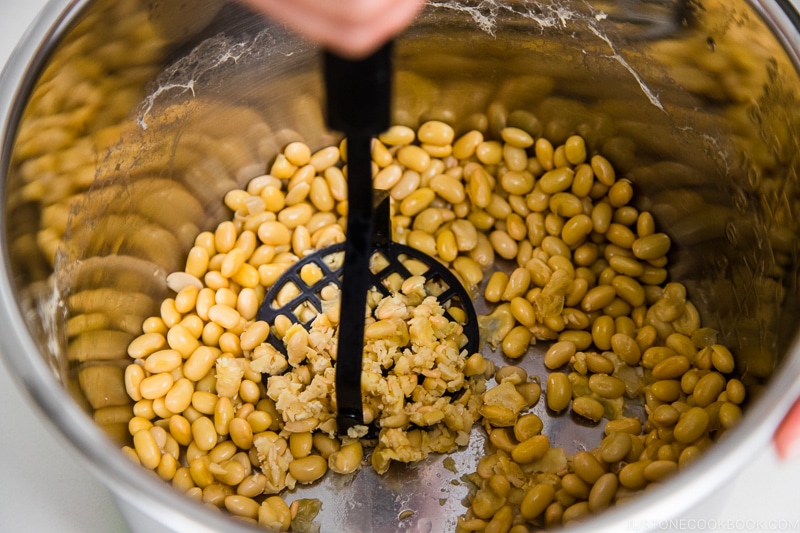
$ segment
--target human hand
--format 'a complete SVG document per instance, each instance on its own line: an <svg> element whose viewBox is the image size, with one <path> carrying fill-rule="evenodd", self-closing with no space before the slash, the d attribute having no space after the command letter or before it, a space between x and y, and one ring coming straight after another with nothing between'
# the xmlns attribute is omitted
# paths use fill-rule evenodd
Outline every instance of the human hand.
<svg viewBox="0 0 800 533"><path fill-rule="evenodd" d="M800 454L800 398L792 407L779 426L774 436L774 444L779 457L786 459Z"/></svg>
<svg viewBox="0 0 800 533"><path fill-rule="evenodd" d="M342 56L355 59L365 56L376 49L410 24L424 4L426 0L241 0L246 4L284 24L296 32Z"/></svg>

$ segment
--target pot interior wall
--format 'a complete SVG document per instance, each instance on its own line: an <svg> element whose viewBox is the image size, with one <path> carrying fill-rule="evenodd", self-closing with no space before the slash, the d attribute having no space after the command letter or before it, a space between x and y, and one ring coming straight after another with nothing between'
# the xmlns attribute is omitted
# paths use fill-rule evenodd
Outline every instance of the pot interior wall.
<svg viewBox="0 0 800 533"><path fill-rule="evenodd" d="M587 3L471 2L431 6L398 42L394 122L414 127L431 118L450 122L459 134L475 127L496 135L505 124L521 124L558 143L577 132L635 185L638 207L652 211L659 227L673 238L670 278L685 283L706 324L717 329L737 357L737 371L756 385L767 384L797 330L798 202L798 78L794 62L752 9L740 2L616 2ZM39 72L18 126L6 186L6 248L21 306L40 351L75 399L114 437L125 441L131 406L123 381L127 345L168 294L166 275L181 269L196 234L231 216L221 200L226 192L263 173L283 144L300 138L316 149L340 139L324 127L315 47L266 24L237 5L208 2L208 16L185 22L185 13L157 12L147 1L91 2L73 22Z"/></svg>

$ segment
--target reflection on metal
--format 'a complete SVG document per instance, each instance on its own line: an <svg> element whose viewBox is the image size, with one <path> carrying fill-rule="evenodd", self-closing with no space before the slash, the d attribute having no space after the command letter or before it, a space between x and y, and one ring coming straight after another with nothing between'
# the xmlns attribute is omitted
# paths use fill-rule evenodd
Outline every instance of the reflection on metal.
<svg viewBox="0 0 800 533"><path fill-rule="evenodd" d="M756 13L744 2L434 2L398 42L394 122L414 127L429 119L447 120L460 133L475 127L496 135L504 125L518 120L557 143L578 132L634 184L640 208L650 210L673 240L671 277L686 284L706 323L718 329L746 375L766 380L787 356L785 350L797 329L800 192L798 188L800 110L796 66ZM131 410L122 379L127 344L167 294L166 275L181 268L196 234L229 217L222 201L225 192L264 172L274 155L287 143L301 138L314 148L339 141L323 124L315 49L232 4L221 5L214 16L173 32L154 26L148 1L91 1L50 55L19 109L25 112L12 133L16 139L6 183L4 244L26 321L65 387L115 438L125 439ZM444 467L440 456L378 476L367 468L349 477L330 477L296 495L323 499L322 522L336 530L451 531L467 490L460 474L474 470L483 440L477 429L469 447L455 455L456 474ZM545 432L569 452L596 445L599 430L547 415ZM536 356L525 361L531 374L546 375ZM409 509L414 514L398 522L398 516ZM501 355L485 352L500 363Z"/></svg>

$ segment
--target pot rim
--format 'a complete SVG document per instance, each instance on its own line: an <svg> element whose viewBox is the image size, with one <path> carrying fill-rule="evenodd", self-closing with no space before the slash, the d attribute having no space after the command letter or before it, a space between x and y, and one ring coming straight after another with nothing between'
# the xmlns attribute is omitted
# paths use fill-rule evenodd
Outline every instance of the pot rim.
<svg viewBox="0 0 800 533"><path fill-rule="evenodd" d="M126 458L84 410L75 403L41 356L23 318L24 314L13 286L10 266L5 252L0 267L0 314L6 318L0 325L0 354L21 390L47 420L47 425L65 440L87 468L118 498L168 527L180 530L189 527L194 531L263 531L206 509L185 497ZM616 532L627 525L626 530L650 529L688 510L737 472L766 445L783 417L800 394L800 339L795 337L761 397L746 410L741 422L726 439L717 443L694 464L688 473L682 472L663 484L638 496L623 506L612 508L569 529L576 532ZM49 0L14 50L0 77L0 172L0 192L5 198L9 156L24 103L55 45L92 0ZM800 17L787 0L751 0L751 5L765 20L796 65L800 65ZM7 220L1 218L0 230L4 250Z"/></svg>

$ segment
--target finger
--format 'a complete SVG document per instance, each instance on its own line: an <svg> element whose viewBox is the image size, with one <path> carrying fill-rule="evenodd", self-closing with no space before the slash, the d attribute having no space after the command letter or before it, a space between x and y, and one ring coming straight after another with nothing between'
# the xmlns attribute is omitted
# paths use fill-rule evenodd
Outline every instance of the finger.
<svg viewBox="0 0 800 533"><path fill-rule="evenodd" d="M341 4L314 0L242 0L247 4L275 19L282 22L294 31L347 57L361 57L372 51L406 27L413 19L424 4L424 0L385 1L381 0L352 0L382 7L377 13L363 9L357 17L347 11L352 5L345 5L341 13L333 13L330 8Z"/></svg>
<svg viewBox="0 0 800 533"><path fill-rule="evenodd" d="M292 3L293 13L304 13L305 15L329 21L331 26L348 26L368 23L378 18L382 13L391 8L393 4L405 4L409 0L339 0L335 2L315 0L251 0L250 4L258 7L263 6L271 10L271 3L280 8L279 4Z"/></svg>
<svg viewBox="0 0 800 533"><path fill-rule="evenodd" d="M384 25L399 15L410 13L416 14L424 4L426 0L340 0L336 2L313 0L293 0L296 4L306 6L309 13L313 11L318 13L330 21L332 26L338 26L344 28L355 28L361 26L370 26L376 24Z"/></svg>
<svg viewBox="0 0 800 533"><path fill-rule="evenodd" d="M800 452L800 400L798 400L790 410L779 426L773 438L774 442L775 448L780 458L785 459L795 456Z"/></svg>
<svg viewBox="0 0 800 533"><path fill-rule="evenodd" d="M346 57L356 58L361 57L376 49L399 33L411 23L424 4L424 0L419 0L390 3L386 10L381 12L372 20L366 23L359 21L351 21L347 24L341 25L333 29L335 33L324 43L334 51Z"/></svg>

